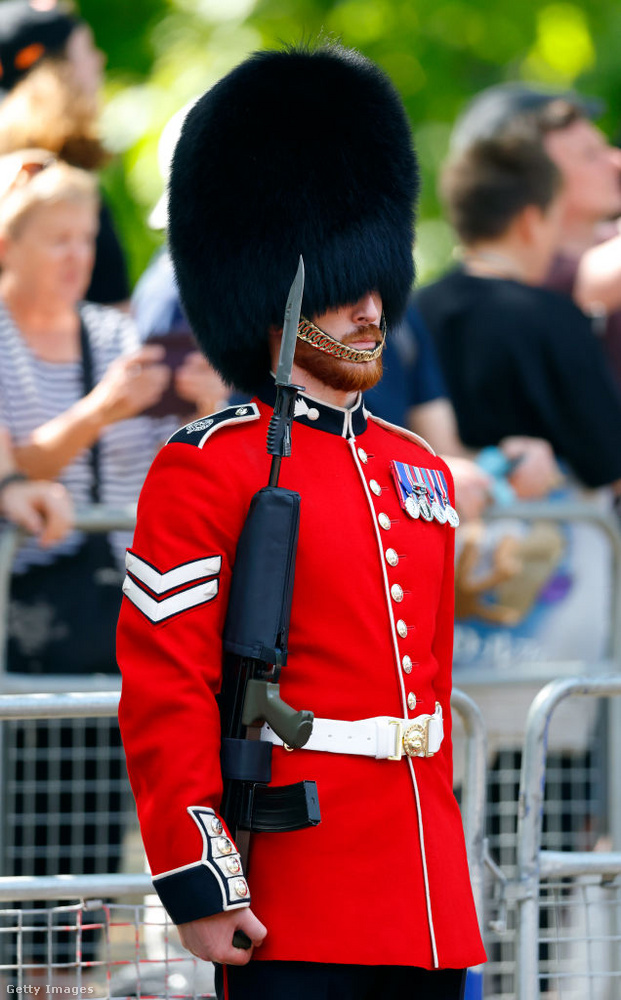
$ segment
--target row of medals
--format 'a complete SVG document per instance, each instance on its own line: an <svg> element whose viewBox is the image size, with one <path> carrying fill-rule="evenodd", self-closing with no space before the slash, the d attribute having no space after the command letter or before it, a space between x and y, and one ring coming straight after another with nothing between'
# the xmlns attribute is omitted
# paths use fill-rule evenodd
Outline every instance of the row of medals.
<svg viewBox="0 0 621 1000"><path fill-rule="evenodd" d="M441 524L447 523L454 528L458 527L460 522L458 513L450 503L441 503L435 496L431 500L425 488L421 487L407 495L404 504L406 512L413 519L421 518L427 521L435 520Z"/></svg>

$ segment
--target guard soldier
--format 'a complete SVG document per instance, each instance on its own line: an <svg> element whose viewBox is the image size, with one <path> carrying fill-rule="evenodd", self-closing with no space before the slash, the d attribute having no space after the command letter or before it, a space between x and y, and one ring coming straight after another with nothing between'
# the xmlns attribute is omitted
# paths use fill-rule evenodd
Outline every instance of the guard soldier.
<svg viewBox="0 0 621 1000"><path fill-rule="evenodd" d="M180 430L160 452L142 490L119 627L118 656L124 680L120 716L130 775L155 885L188 950L217 964L219 997L275 1000L407 996L453 1000L464 995L465 968L485 960L470 885L460 814L453 794L450 713L455 506L449 470L421 438L371 417L359 394L379 379L384 331L399 322L411 285L416 162L405 112L390 82L376 66L354 51L325 45L255 54L213 87L190 111L175 153L170 188L170 243L184 306L204 352L226 381L255 394L251 403L209 416ZM266 724L254 734L272 747L272 787L316 781L322 822L289 832L252 833L245 863L221 817L220 719L217 698L222 682L223 631L238 540L253 496L267 481L266 431L273 412L284 303L300 254L305 258L306 283L292 378L304 388L296 397L291 456L282 466L282 482L302 496L287 662L280 679L284 700L316 714L312 736L304 748L291 750ZM250 939L244 949L232 943L241 930Z"/></svg>

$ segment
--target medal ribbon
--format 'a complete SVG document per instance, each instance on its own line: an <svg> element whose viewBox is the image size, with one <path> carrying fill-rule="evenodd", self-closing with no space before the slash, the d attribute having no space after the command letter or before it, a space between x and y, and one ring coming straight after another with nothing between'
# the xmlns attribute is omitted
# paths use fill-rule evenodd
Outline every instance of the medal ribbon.
<svg viewBox="0 0 621 1000"><path fill-rule="evenodd" d="M447 506L450 504L450 500L448 487L444 473L439 469L436 474L438 476L445 506Z"/></svg>
<svg viewBox="0 0 621 1000"><path fill-rule="evenodd" d="M426 483L423 470L418 467L407 467L409 472L413 472L416 480L416 493L429 494L429 489Z"/></svg>
<svg viewBox="0 0 621 1000"><path fill-rule="evenodd" d="M455 508L451 505L448 487L444 474L441 470L437 470L437 476L438 476L443 497L444 509L446 513L449 524L454 528L458 528L460 521L459 516Z"/></svg>
<svg viewBox="0 0 621 1000"><path fill-rule="evenodd" d="M421 468L420 471L423 477L424 481L426 485L430 503L433 503L437 499L432 478L433 474L433 470L425 469Z"/></svg>
<svg viewBox="0 0 621 1000"><path fill-rule="evenodd" d="M416 501L419 496L429 494L429 489L422 477L418 468L407 465L401 462L393 461L391 464L393 468L394 475L397 482L402 509L406 509L406 500L411 497Z"/></svg>
<svg viewBox="0 0 621 1000"><path fill-rule="evenodd" d="M445 509L448 504L448 495L446 491L446 486L444 483L444 488L441 480L442 474L440 470L429 470L433 480L436 492L436 495L443 509Z"/></svg>
<svg viewBox="0 0 621 1000"><path fill-rule="evenodd" d="M408 468L403 462L392 461L391 464L393 474L398 490L401 508L405 509L405 502L409 496L413 494L413 484L408 472Z"/></svg>
<svg viewBox="0 0 621 1000"><path fill-rule="evenodd" d="M397 489L401 507L407 512L406 502L410 497L418 504L424 499L431 510L431 504L436 503L441 509L442 514L449 514L456 518L456 513L451 506L446 478L441 470L423 468L408 465L402 462L392 461L390 465ZM445 518L436 512L436 519L441 523L445 523ZM430 519L423 510L424 519Z"/></svg>

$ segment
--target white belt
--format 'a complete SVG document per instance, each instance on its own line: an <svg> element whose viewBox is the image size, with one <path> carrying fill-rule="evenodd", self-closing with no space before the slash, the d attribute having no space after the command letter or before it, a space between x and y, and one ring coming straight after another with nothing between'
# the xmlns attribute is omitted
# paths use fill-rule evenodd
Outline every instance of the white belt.
<svg viewBox="0 0 621 1000"><path fill-rule="evenodd" d="M310 739L301 749L308 750L369 756L379 759L399 760L404 754L409 757L432 757L440 748L444 736L441 704L437 703L434 715L423 714L411 719L400 719L386 716L354 721L345 721L315 718ZM281 746L285 745L266 722L260 731L260 739Z"/></svg>

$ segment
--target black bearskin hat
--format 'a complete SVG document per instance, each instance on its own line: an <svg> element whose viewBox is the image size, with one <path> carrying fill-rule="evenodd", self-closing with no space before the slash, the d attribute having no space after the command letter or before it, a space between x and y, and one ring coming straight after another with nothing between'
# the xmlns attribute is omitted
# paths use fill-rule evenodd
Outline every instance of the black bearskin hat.
<svg viewBox="0 0 621 1000"><path fill-rule="evenodd" d="M417 170L409 126L400 98L384 72L359 53L332 43L314 49L298 48L255 53L209 90L188 113L173 159L169 190L169 241L183 304L204 353L228 383L253 393L269 374L268 327L282 325L288 292L302 253L306 272L303 312L309 319L332 308L355 302L368 291L380 292L388 326L396 324L404 310L413 279L412 243Z"/></svg>

